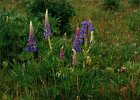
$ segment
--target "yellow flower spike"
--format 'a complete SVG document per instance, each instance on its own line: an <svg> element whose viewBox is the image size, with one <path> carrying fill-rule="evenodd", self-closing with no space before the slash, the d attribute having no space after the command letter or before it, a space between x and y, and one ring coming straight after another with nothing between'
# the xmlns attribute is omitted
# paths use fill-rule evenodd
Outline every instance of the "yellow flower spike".
<svg viewBox="0 0 140 100"><path fill-rule="evenodd" d="M93 31L91 31L90 43L92 43L94 40Z"/></svg>

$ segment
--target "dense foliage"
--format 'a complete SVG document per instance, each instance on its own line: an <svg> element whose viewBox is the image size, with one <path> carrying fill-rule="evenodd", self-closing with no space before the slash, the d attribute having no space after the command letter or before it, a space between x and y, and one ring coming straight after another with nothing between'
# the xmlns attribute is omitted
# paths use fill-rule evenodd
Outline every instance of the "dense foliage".
<svg viewBox="0 0 140 100"><path fill-rule="evenodd" d="M130 2L131 3L135 5L140 5L140 0L129 0Z"/></svg>
<svg viewBox="0 0 140 100"><path fill-rule="evenodd" d="M22 49L23 44L22 44L24 39L21 40L21 39L23 35L23 34L21 33L26 32L24 24L26 25L26 23L24 23L24 16L20 14L17 14L13 11L8 11L10 10L4 11L6 10L2 9L0 11L0 24L1 22L0 27L1 27L0 34L1 34L0 39L0 55L1 53L0 61L1 59L0 67L2 63L5 60L7 60L11 62L12 60L17 58L17 54L22 52L23 47Z"/></svg>
<svg viewBox="0 0 140 100"><path fill-rule="evenodd" d="M35 0L31 1L28 5L27 11L28 9L32 15L33 13L34 17L36 16L41 17L40 14L43 13L44 15L45 9L48 9L49 10L49 14L53 17L58 18L60 22L60 26L59 24L58 26L60 30L61 35L63 35L66 31L69 35L72 32L70 22L70 20L75 14L74 8L70 5L69 1L65 0Z"/></svg>

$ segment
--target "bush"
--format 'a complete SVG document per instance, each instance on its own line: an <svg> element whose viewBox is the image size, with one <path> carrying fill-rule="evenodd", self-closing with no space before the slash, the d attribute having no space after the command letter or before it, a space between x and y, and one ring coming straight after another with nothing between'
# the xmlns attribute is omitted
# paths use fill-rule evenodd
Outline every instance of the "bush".
<svg viewBox="0 0 140 100"><path fill-rule="evenodd" d="M59 29L61 33L61 35L65 33L64 32L70 33L71 32L70 19L73 18L71 17L75 15L75 13L74 9L67 0L34 0L33 2L32 0L28 6L28 9L32 15L39 17L40 17L41 13L43 13L44 14L47 8L49 12L49 14L53 17L58 18L60 21Z"/></svg>
<svg viewBox="0 0 140 100"><path fill-rule="evenodd" d="M140 0L130 0L128 1L134 5L139 5L140 4Z"/></svg>
<svg viewBox="0 0 140 100"><path fill-rule="evenodd" d="M5 60L9 62L12 62L13 59L15 59L18 53L22 52L22 44L24 43L21 39L21 37L23 41L24 40L23 36L24 36L23 32L24 33L26 29L25 28L26 25L24 16L20 14L14 13L14 11L5 10L1 9L0 12L0 24L1 22L0 27L1 27L0 34L1 34L0 39L0 56L1 54L0 60L1 64L0 62L0 66L4 60L5 62Z"/></svg>
<svg viewBox="0 0 140 100"><path fill-rule="evenodd" d="M114 10L118 9L120 1L118 0L103 0L103 5L104 5L106 9Z"/></svg>
<svg viewBox="0 0 140 100"><path fill-rule="evenodd" d="M138 31L140 31L140 10L136 11L129 16L127 20L127 24L130 29L135 32Z"/></svg>

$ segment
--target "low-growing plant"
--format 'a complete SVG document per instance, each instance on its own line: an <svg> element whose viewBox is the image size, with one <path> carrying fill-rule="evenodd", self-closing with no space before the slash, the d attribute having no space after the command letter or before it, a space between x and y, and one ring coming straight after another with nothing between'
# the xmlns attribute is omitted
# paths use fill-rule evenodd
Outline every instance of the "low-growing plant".
<svg viewBox="0 0 140 100"><path fill-rule="evenodd" d="M120 1L121 0L103 0L103 4L106 9L114 10L118 9Z"/></svg>
<svg viewBox="0 0 140 100"><path fill-rule="evenodd" d="M128 27L134 32L136 32L140 31L140 10L136 10L136 11L132 13L132 14L128 16L127 21L126 19Z"/></svg>

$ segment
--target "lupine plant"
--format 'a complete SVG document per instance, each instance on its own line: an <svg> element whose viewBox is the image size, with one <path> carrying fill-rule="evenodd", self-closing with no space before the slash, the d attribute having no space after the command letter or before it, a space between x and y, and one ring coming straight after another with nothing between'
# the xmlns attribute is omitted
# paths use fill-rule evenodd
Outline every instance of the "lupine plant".
<svg viewBox="0 0 140 100"><path fill-rule="evenodd" d="M79 27L77 27L74 41L73 45L73 49L77 52L80 52L81 50L81 49L80 45L81 47L80 42L80 31Z"/></svg>
<svg viewBox="0 0 140 100"><path fill-rule="evenodd" d="M34 33L33 35L33 30L32 21L30 21L30 29L28 41L26 49L28 52L37 52L38 51L37 46L35 40Z"/></svg>
<svg viewBox="0 0 140 100"><path fill-rule="evenodd" d="M52 46L50 38L52 34L51 29L48 18L48 10L47 8L45 15L45 22L44 27L44 31L43 35L44 33L44 37L47 41L48 40L50 48L51 50L52 48Z"/></svg>
<svg viewBox="0 0 140 100"><path fill-rule="evenodd" d="M47 39L52 35L50 26L48 18L48 10L47 8L45 15L45 21L44 28L44 32L43 35L44 33L44 38Z"/></svg>
<svg viewBox="0 0 140 100"><path fill-rule="evenodd" d="M63 50L64 46L62 46L60 50L60 59L63 60L65 56L64 55L64 48Z"/></svg>
<svg viewBox="0 0 140 100"><path fill-rule="evenodd" d="M86 38L88 38L89 31L90 32L94 30L94 29L91 23L91 20L87 21L83 21L82 24L80 31L80 39L81 37L80 41L82 45L83 43L84 45Z"/></svg>
<svg viewBox="0 0 140 100"><path fill-rule="evenodd" d="M78 52L82 51L82 48L81 48L83 44L88 45L89 41L91 43L93 40L93 31L94 29L92 25L90 20L88 21L83 21L82 24L81 28L77 27L74 41L73 45L74 51L75 49L77 53ZM89 34L91 31L91 41L89 38Z"/></svg>
<svg viewBox="0 0 140 100"><path fill-rule="evenodd" d="M75 49L72 49L73 53L72 58L72 64L75 66L77 63L77 54Z"/></svg>

